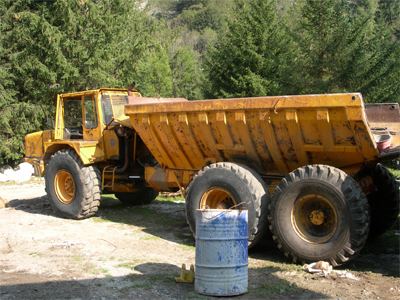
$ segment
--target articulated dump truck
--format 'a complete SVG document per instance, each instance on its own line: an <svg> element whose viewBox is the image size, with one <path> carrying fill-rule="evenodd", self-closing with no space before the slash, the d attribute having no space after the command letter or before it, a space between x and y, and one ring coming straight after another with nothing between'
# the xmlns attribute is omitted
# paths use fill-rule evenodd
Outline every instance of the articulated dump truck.
<svg viewBox="0 0 400 300"><path fill-rule="evenodd" d="M287 257L297 263L325 260L335 266L343 264L357 255L368 238L382 234L392 226L399 214L399 187L394 177L380 162L392 160L400 156L400 117L398 104L365 105L360 93L245 98L189 101L178 98L143 98L131 85L128 90L118 89L103 89L58 95L54 130L47 130L26 135L26 161L32 163L38 176L44 176L49 201L55 213L64 218L82 219L94 215L101 201L101 194L113 194L123 203L132 205L147 204L154 200L160 191L181 192L185 198L186 219L195 234L195 209L248 209L248 225L249 247L264 239L272 237Z"/></svg>

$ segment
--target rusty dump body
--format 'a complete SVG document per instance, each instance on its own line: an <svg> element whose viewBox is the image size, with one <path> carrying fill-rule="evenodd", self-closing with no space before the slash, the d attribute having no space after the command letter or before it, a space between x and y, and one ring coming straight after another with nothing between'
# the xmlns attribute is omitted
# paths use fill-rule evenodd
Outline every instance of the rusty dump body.
<svg viewBox="0 0 400 300"><path fill-rule="evenodd" d="M145 144L161 166L161 172L159 168L147 168L146 179L156 190L165 190L169 187L185 187L196 173L205 166L217 162L233 162L246 165L259 173L268 184L271 194L282 178L290 172L300 167L312 164L323 164L338 168L353 176L365 166L373 166L382 161L397 158L400 154L400 122L394 116L399 116L399 108L397 104L379 106L380 114L375 106L368 105L367 114L361 93L351 93L347 94L334 94L266 97L189 101L182 99L135 103L133 97L125 107L125 115L129 116L130 122ZM392 137L390 147L383 152L378 149L371 128L389 124ZM367 122L370 114L372 122ZM390 115L386 121L384 115Z"/></svg>

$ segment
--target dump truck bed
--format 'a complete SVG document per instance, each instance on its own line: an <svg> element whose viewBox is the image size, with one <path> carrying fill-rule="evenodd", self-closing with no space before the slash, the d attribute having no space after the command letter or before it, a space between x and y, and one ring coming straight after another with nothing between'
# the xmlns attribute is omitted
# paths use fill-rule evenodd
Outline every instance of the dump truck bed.
<svg viewBox="0 0 400 300"><path fill-rule="evenodd" d="M163 167L186 170L198 170L210 163L221 162L233 162L245 164L262 175L273 176L283 176L299 167L311 164L324 164L342 169L353 176L363 164L396 158L400 153L400 137L394 129L390 147L383 153L378 148L366 116L362 95L358 93L347 94L335 94L242 98L227 99L130 104L125 106L125 115L129 116L132 125L157 160Z"/></svg>

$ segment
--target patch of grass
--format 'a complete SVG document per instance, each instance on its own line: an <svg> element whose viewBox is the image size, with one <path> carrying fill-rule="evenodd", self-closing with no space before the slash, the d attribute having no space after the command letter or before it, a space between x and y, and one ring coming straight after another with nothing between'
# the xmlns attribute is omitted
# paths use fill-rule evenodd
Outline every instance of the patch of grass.
<svg viewBox="0 0 400 300"><path fill-rule="evenodd" d="M71 258L75 261L80 262L85 260L85 258L78 256L74 256Z"/></svg>
<svg viewBox="0 0 400 300"><path fill-rule="evenodd" d="M102 194L101 199L101 205L104 207L102 208L107 207L122 206L120 201L112 194Z"/></svg>
<svg viewBox="0 0 400 300"><path fill-rule="evenodd" d="M282 270L280 267L270 264L266 265L268 266L258 267L252 267L250 268L258 272L265 274L270 274L278 272Z"/></svg>
<svg viewBox="0 0 400 300"><path fill-rule="evenodd" d="M168 277L167 275L153 274L154 275L150 275L149 280L153 282L156 281L162 281L164 283L170 283L174 281L173 278Z"/></svg>
<svg viewBox="0 0 400 300"><path fill-rule="evenodd" d="M127 268L133 270L134 270L136 264L128 263L123 263L125 264L120 264L115 267L120 268L122 267Z"/></svg>
<svg viewBox="0 0 400 300"><path fill-rule="evenodd" d="M302 266L300 265L289 263L291 264L283 264L283 267L281 269L282 271L291 272L295 271L297 272L301 272L302 270Z"/></svg>
<svg viewBox="0 0 400 300"><path fill-rule="evenodd" d="M298 291L298 288L290 285L288 284L271 283L267 282L269 283L264 283L261 288L258 292L258 294L265 296L265 295L278 294L276 293L283 294L284 294L288 292L293 292Z"/></svg>
<svg viewBox="0 0 400 300"><path fill-rule="evenodd" d="M181 197L182 196L172 197L163 197L159 196L153 201L156 201L158 203L171 204L175 204L180 205L185 202L185 198Z"/></svg>
<svg viewBox="0 0 400 300"><path fill-rule="evenodd" d="M149 283L144 283L140 284L134 284L123 288L120 290L124 290L132 288L141 288L150 289L151 287Z"/></svg>
<svg viewBox="0 0 400 300"><path fill-rule="evenodd" d="M192 299L200 299L205 300L209 298L207 297L202 295L196 294L192 294L192 293L188 295L187 298Z"/></svg>
<svg viewBox="0 0 400 300"><path fill-rule="evenodd" d="M177 245L177 247L186 251L193 251L195 250L195 246L185 245Z"/></svg>
<svg viewBox="0 0 400 300"><path fill-rule="evenodd" d="M140 263L140 260L139 259L135 259L133 262L129 263L123 263L116 266L117 268L121 268L122 267L127 268L133 270L135 270L135 266L139 263Z"/></svg>
<svg viewBox="0 0 400 300"><path fill-rule="evenodd" d="M158 212L152 209L145 206L134 206L130 207L120 206L116 206L111 209L105 209L100 206L101 217L98 217L93 221L98 222L102 222L107 221L115 223L122 224L140 226L146 228L151 228L162 225L162 231L169 231L178 227L180 228L182 224L185 220L181 218L175 216L168 213ZM159 228L157 232L161 230Z"/></svg>
<svg viewBox="0 0 400 300"><path fill-rule="evenodd" d="M111 222L105 218L107 217L102 216L100 217L92 217L92 220L96 223L107 222Z"/></svg>
<svg viewBox="0 0 400 300"><path fill-rule="evenodd" d="M158 274L152 274L154 275L150 275L150 281L154 281L162 279L162 276Z"/></svg>
<svg viewBox="0 0 400 300"><path fill-rule="evenodd" d="M141 237L140 240L159 240L162 238L155 236L151 236L147 235L149 236Z"/></svg>
<svg viewBox="0 0 400 300"><path fill-rule="evenodd" d="M159 216L160 217L154 220L157 224L158 224L171 227L178 227L181 225L182 221L183 220L171 218L171 216L167 214L163 214Z"/></svg>
<svg viewBox="0 0 400 300"><path fill-rule="evenodd" d="M102 194L101 196L102 200L105 199L116 199L117 200L115 196L113 195L115 194Z"/></svg>
<svg viewBox="0 0 400 300"><path fill-rule="evenodd" d="M400 170L392 169L393 168L388 168L388 169L393 175L397 180L400 180Z"/></svg>

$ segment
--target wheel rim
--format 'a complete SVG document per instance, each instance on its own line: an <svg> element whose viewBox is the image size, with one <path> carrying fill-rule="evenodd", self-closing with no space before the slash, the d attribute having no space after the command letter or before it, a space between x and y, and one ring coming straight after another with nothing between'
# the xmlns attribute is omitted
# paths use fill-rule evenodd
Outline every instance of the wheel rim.
<svg viewBox="0 0 400 300"><path fill-rule="evenodd" d="M326 241L333 236L337 228L337 220L338 222L336 211L328 199L318 194L310 194L302 197L297 200L292 208L291 219L292 225L298 235L305 241L321 243Z"/></svg>
<svg viewBox="0 0 400 300"><path fill-rule="evenodd" d="M57 195L58 200L64 204L69 204L74 201L75 193L75 183L72 176L71 175L67 170L63 169L58 171L55 177L55 183L54 181L56 195Z"/></svg>
<svg viewBox="0 0 400 300"><path fill-rule="evenodd" d="M237 204L234 198L231 194L230 192L223 188L217 187L213 187L206 191L203 195L200 202L200 209L228 209L236 205L238 205Z"/></svg>

